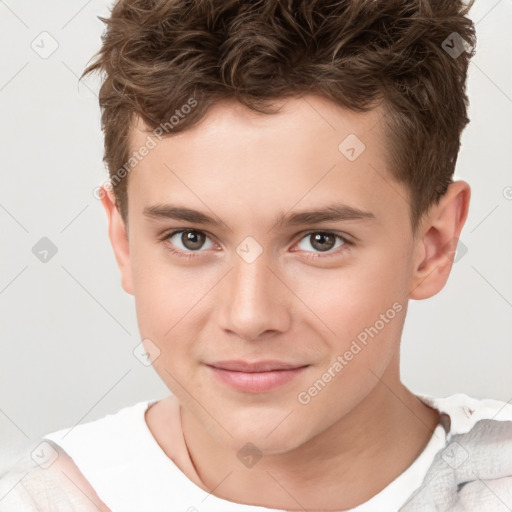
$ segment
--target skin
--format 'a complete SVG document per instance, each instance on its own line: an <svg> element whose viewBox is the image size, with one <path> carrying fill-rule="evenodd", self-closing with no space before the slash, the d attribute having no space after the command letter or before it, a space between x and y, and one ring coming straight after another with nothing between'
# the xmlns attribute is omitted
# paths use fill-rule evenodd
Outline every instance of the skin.
<svg viewBox="0 0 512 512"><path fill-rule="evenodd" d="M424 218L415 239L410 229L407 189L388 172L385 137L379 108L366 113L349 112L321 97L311 95L282 101L279 115L261 116L232 101L220 103L195 127L164 139L132 170L128 180L128 224L124 224L111 191L106 191L102 200L109 222L109 235L121 273L123 290L134 295L141 339L151 339L161 352L152 365L173 394L179 399L185 440L195 471L182 467L189 478L215 495L231 501L290 510L337 510L353 507L371 498L399 475L417 458L431 437L440 416L424 404L399 381L399 345L409 299L423 300L441 291L453 265L446 248L458 238L468 212L470 189L466 182L456 181ZM230 359L253 361L273 359L309 366L293 380L270 392L254 394L233 390L214 377L205 363ZM310 388L350 346L360 332L372 325L396 302L403 307L308 404L299 403L298 394ZM335 202L374 212L375 220L351 220L287 226L274 224L279 213L320 208ZM217 227L170 219L152 219L142 214L145 207L167 202L213 215L224 223ZM146 422L159 444L169 456L174 440L168 435L169 401L164 399L146 411ZM181 234L161 241L172 229L199 229L207 236L202 247L194 251L181 242ZM349 247L339 240L325 253L306 234L311 232L335 232L354 242ZM338 150L338 145L353 132L367 147L353 163ZM235 251L248 235L254 238L264 251L250 264ZM235 454L249 441L263 456L253 467L246 467ZM140 120L132 130L132 148L144 145L147 134ZM179 257L167 249L173 248L194 254L194 258Z"/></svg>

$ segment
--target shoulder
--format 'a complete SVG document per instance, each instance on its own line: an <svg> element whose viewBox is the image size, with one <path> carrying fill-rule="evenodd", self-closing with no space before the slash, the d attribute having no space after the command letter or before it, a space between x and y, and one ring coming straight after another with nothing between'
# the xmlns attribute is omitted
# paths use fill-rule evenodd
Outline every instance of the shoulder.
<svg viewBox="0 0 512 512"><path fill-rule="evenodd" d="M59 446L48 440L40 440L19 454L19 459L0 480L0 512L11 512L15 510L30 512L56 512L91 511L110 512L109 508L100 500L95 491L66 452Z"/></svg>
<svg viewBox="0 0 512 512"><path fill-rule="evenodd" d="M144 414L151 401L147 400L125 407L95 420L79 424L72 427L62 429L45 435L44 439L52 441L60 446L71 455L79 467L87 466L89 461L97 460L108 466L118 464L130 456L125 447L133 444L133 439L140 437L141 429L144 429Z"/></svg>
<svg viewBox="0 0 512 512"><path fill-rule="evenodd" d="M99 498L88 473L83 471L89 467L87 463L97 460L107 465L122 459L126 440L139 428L150 399L120 409L99 419L63 429L47 434L19 453L18 460L0 480L0 512L10 512L14 510L59 512L99 510L105 512L110 510Z"/></svg>
<svg viewBox="0 0 512 512"><path fill-rule="evenodd" d="M506 402L492 399L478 399L462 394L457 394L446 398L436 399L429 397L427 403L449 417L446 447L438 452L421 486L413 494L403 512L415 510L449 510L453 512L476 509L481 510L497 510L505 504L512 509L512 405Z"/></svg>
<svg viewBox="0 0 512 512"><path fill-rule="evenodd" d="M461 393L446 398L438 399L433 399L432 404L441 412L449 417L446 448L439 453L439 464L443 463L454 472L458 484L479 478L490 479L508 477L512 477L512 404L498 400L473 398Z"/></svg>
<svg viewBox="0 0 512 512"><path fill-rule="evenodd" d="M489 398L475 398L462 393L458 393L442 398L434 398L428 395L416 394L418 398L428 405L449 416L450 420L448 436L449 438L454 435L467 433L471 431L478 422L482 420L492 420L498 423L512 421L512 405L511 403Z"/></svg>

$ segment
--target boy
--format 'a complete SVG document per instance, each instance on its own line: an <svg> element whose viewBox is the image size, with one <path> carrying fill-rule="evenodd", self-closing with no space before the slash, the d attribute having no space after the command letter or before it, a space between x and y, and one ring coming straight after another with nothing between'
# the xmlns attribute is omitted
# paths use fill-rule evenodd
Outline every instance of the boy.
<svg viewBox="0 0 512 512"><path fill-rule="evenodd" d="M462 129L467 124L465 84L468 62L476 37L465 6L460 1L248 1L120 0L113 8L97 59L85 72L105 71L100 100L110 184L99 191L109 222L109 234L126 293L133 294L145 353L173 395L159 401L145 401L99 420L49 434L38 448L42 462L36 467L22 466L4 478L2 509L42 510L191 511L322 510L338 511L501 510L512 507L512 407L507 403L458 394L441 399L411 393L399 380L399 347L409 299L422 300L437 294L448 280L458 239L469 211L470 185L452 179Z"/></svg>

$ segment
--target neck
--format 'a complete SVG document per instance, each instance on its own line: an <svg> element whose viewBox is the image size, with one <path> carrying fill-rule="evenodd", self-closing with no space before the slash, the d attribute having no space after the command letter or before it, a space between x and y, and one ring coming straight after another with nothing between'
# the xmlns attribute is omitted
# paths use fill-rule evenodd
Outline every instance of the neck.
<svg viewBox="0 0 512 512"><path fill-rule="evenodd" d="M295 449L283 454L265 455L253 468L246 468L238 462L234 452L217 443L191 414L182 408L182 426L190 457L203 487L216 496L231 501L259 506L292 510L314 509L335 510L351 508L365 502L384 488L409 467L426 446L439 420L438 412L425 405L400 382L398 377L383 376L363 401L329 428Z"/></svg>

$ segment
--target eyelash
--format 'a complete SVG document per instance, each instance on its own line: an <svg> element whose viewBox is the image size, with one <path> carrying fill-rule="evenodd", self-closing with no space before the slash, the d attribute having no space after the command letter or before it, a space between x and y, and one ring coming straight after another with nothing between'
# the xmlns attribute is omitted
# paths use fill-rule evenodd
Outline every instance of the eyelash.
<svg viewBox="0 0 512 512"><path fill-rule="evenodd" d="M335 232L325 230L313 230L300 234L302 235L298 242L310 235L319 233L323 234L334 235L337 239L342 241L343 245L337 248L332 252L308 254L308 258L314 259L319 258L326 258L339 255L340 252L344 252L350 249L353 245L353 243L345 237ZM186 229L178 229L164 234L159 240L163 242L165 247L170 253L179 257L188 258L193 258L197 257L199 253L205 251L183 251L174 249L169 243L169 239L176 234L190 231L200 233L209 236L205 231L190 228Z"/></svg>

